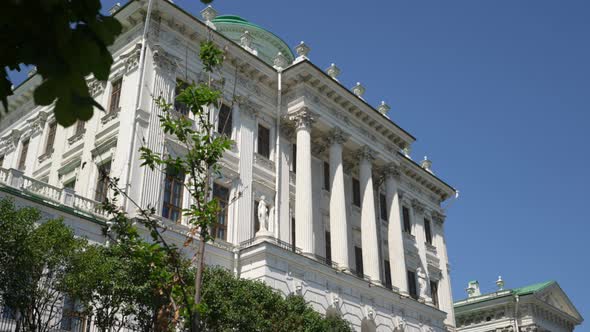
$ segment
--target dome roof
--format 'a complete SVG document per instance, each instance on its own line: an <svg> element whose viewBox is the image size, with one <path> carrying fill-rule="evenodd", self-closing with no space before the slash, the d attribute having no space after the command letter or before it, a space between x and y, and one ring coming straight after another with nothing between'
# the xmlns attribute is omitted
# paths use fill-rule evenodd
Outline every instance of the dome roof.
<svg viewBox="0 0 590 332"><path fill-rule="evenodd" d="M295 57L292 51L286 43L279 37L266 29L235 15L224 15L215 17L212 21L215 25L217 31L233 41L239 44L241 37L246 30L253 38L251 47L258 52L258 57L272 66L275 57L279 51L287 58L289 62L293 62Z"/></svg>

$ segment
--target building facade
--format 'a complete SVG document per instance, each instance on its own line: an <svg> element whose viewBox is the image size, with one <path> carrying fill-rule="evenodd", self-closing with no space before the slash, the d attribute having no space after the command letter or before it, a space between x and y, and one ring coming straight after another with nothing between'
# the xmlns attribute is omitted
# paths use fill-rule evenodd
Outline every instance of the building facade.
<svg viewBox="0 0 590 332"><path fill-rule="evenodd" d="M469 332L512 332L516 331L529 332L572 332L576 326L582 323L583 319L573 304L557 282L553 281L544 282L513 289L504 289L504 283L500 277L497 282L498 291L482 295L479 289L479 283L475 281L470 282L467 289L469 297L454 303L456 316L457 330Z"/></svg>
<svg viewBox="0 0 590 332"><path fill-rule="evenodd" d="M183 83L203 81L204 77L198 57L198 44L209 37L226 52L223 68L213 76L213 84L223 91L223 103L210 109L219 134L228 136L235 142L222 159L221 174L214 180L213 193L224 208L213 230L215 241L207 245L207 264L222 265L244 278L259 279L285 294L301 293L320 313L343 316L359 331L442 331L455 329L449 267L444 232L445 215L440 203L454 196L456 190L433 174L428 159L418 164L408 155L415 138L388 118L389 107L383 102L375 108L362 99L365 88L359 84L347 89L338 80L340 69L333 64L323 71L308 59L309 47L302 42L293 50L272 32L236 16L218 16L211 6L203 10L201 21L169 1L154 0L151 8L148 1L132 1L111 11L125 28L111 49L115 61L108 82L87 79L93 96L106 110L95 109L93 118L66 128L56 124L51 107L34 106L32 92L42 79L34 73L16 89L9 101L10 112L0 123L0 179L2 194L15 197L17 203L39 206L48 217L61 216L80 234L100 243L108 217L100 208L100 202L110 193L99 173L117 177L131 199L120 202L132 218L137 213L133 201L143 207L154 206L163 222L169 227L168 238L182 245L188 227L180 211L191 202L182 185L185 177L142 168L137 150L144 145L159 153L182 154L184 149L160 129L159 108L153 98L162 96L171 102ZM177 104L176 110L183 113L183 105Z"/></svg>

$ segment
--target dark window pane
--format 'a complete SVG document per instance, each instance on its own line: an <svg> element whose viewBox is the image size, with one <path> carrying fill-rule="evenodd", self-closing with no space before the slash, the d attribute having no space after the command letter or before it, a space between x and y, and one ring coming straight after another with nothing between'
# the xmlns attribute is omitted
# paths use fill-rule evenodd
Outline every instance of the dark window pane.
<svg viewBox="0 0 590 332"><path fill-rule="evenodd" d="M261 125L258 125L258 154L268 158L270 157L270 133L269 129Z"/></svg>
<svg viewBox="0 0 590 332"><path fill-rule="evenodd" d="M363 248L357 247L355 245L355 268L357 275L357 276L362 277L364 276L363 266L362 249Z"/></svg>
<svg viewBox="0 0 590 332"><path fill-rule="evenodd" d="M179 221L182 214L182 201L184 185L184 174L172 169L168 169L166 173L164 188L162 215L164 217L174 221Z"/></svg>
<svg viewBox="0 0 590 332"><path fill-rule="evenodd" d="M296 249L296 232L295 223L295 219L293 216L291 219L291 230L292 250L295 251Z"/></svg>
<svg viewBox="0 0 590 332"><path fill-rule="evenodd" d="M353 191L353 205L360 207L361 203L360 183L358 179L354 178L352 179Z"/></svg>
<svg viewBox="0 0 590 332"><path fill-rule="evenodd" d="M411 222L410 218L409 209L408 208L404 206L402 209L403 220L404 232L411 234Z"/></svg>
<svg viewBox="0 0 590 332"><path fill-rule="evenodd" d="M379 196L380 208L380 216L382 220L387 220L387 210L386 201L386 197L384 194L380 194Z"/></svg>
<svg viewBox="0 0 590 332"><path fill-rule="evenodd" d="M24 171L26 164L26 159L28 151L29 144L29 140L27 140L23 142L19 159L18 168L19 170Z"/></svg>
<svg viewBox="0 0 590 332"><path fill-rule="evenodd" d="M95 192L95 200L99 202L105 202L107 198L108 192L108 178L110 174L111 164L110 160L98 167L98 177L97 184Z"/></svg>
<svg viewBox="0 0 590 332"><path fill-rule="evenodd" d="M220 109L219 114L218 121L217 132L228 137L231 137L233 126L232 111L227 105L223 104Z"/></svg>
<svg viewBox="0 0 590 332"><path fill-rule="evenodd" d="M260 229L260 222L259 220L257 210L258 212L258 207L259 201L255 201L254 206L254 229L255 233L259 231Z"/></svg>
<svg viewBox="0 0 590 332"><path fill-rule="evenodd" d="M330 189L330 166L328 162L324 162L323 165L323 180L324 178L323 185L323 189L327 190L328 192Z"/></svg>
<svg viewBox="0 0 590 332"><path fill-rule="evenodd" d="M112 88L110 98L109 109L109 113L115 112L119 109L120 99L122 84L122 79L118 79L112 83Z"/></svg>
<svg viewBox="0 0 590 332"><path fill-rule="evenodd" d="M49 126L48 134L46 144L45 150L45 154L51 154L53 150L56 132L57 126L57 122L53 121Z"/></svg>
<svg viewBox="0 0 590 332"><path fill-rule="evenodd" d="M391 271L390 264L389 260L384 260L384 266L385 282L385 286L390 289L392 288Z"/></svg>
<svg viewBox="0 0 590 332"><path fill-rule="evenodd" d="M430 287L433 304L438 308L439 306L438 287L438 282L436 281L431 281L430 283Z"/></svg>
<svg viewBox="0 0 590 332"><path fill-rule="evenodd" d="M74 136L82 135L84 132L85 125L84 121L78 120L76 124Z"/></svg>
<svg viewBox="0 0 590 332"><path fill-rule="evenodd" d="M418 299L416 279L416 275L415 272L411 271L407 271L408 287L408 291L410 296L415 299L417 300Z"/></svg>
<svg viewBox="0 0 590 332"><path fill-rule="evenodd" d="M329 231L325 231L325 254L326 262L327 264L331 264L331 235Z"/></svg>
<svg viewBox="0 0 590 332"><path fill-rule="evenodd" d="M229 194L229 189L218 184L214 182L213 189L213 196L217 201L219 205L219 211L217 219L217 224L213 225L212 236L219 239L227 240L226 235L228 214Z"/></svg>
<svg viewBox="0 0 590 332"><path fill-rule="evenodd" d="M431 225L430 220L426 219L424 219L424 226L426 241L428 244L432 245L432 238Z"/></svg>

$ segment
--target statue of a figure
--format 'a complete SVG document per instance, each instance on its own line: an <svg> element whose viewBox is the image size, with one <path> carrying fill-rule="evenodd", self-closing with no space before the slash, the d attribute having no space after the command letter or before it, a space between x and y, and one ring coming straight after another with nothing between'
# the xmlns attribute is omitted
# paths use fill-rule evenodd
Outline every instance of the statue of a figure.
<svg viewBox="0 0 590 332"><path fill-rule="evenodd" d="M428 284L428 282L426 274L421 267L416 268L416 272L418 279L419 293L419 297L424 299L427 303L431 301L429 293Z"/></svg>
<svg viewBox="0 0 590 332"><path fill-rule="evenodd" d="M258 207L258 218L260 225L260 231L264 232L268 231L268 214L267 216L268 211L267 202L265 201L265 197L266 196L262 195L259 202Z"/></svg>

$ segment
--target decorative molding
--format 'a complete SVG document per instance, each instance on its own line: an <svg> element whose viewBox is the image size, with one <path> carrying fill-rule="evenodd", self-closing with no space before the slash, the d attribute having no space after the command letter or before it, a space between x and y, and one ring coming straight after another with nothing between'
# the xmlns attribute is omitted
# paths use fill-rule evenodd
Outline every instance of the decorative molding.
<svg viewBox="0 0 590 332"><path fill-rule="evenodd" d="M153 53L154 64L156 68L161 70L167 74L175 74L178 67L178 63L176 57L165 51L160 47L156 47Z"/></svg>
<svg viewBox="0 0 590 332"><path fill-rule="evenodd" d="M138 68L140 56L142 45L141 43L137 43L131 51L120 56L119 59L123 61L124 63L125 69L125 73L128 74Z"/></svg>
<svg viewBox="0 0 590 332"><path fill-rule="evenodd" d="M311 127L316 120L317 116L316 114L312 113L308 107L304 106L289 116L290 120L295 122L297 130L302 129L311 130Z"/></svg>
<svg viewBox="0 0 590 332"><path fill-rule="evenodd" d="M412 202L411 200L412 207L415 213L420 214L424 214L425 210L425 205L418 200L416 199L412 199Z"/></svg>
<svg viewBox="0 0 590 332"><path fill-rule="evenodd" d="M103 125L107 123L111 120L117 118L120 112L121 108L119 106L115 111L109 112L104 116L101 118L101 122Z"/></svg>
<svg viewBox="0 0 590 332"><path fill-rule="evenodd" d="M327 137L327 141L331 144L342 144L346 142L350 136L350 134L348 134L338 127L334 127L328 132Z"/></svg>
<svg viewBox="0 0 590 332"><path fill-rule="evenodd" d="M356 153L357 157L359 161L366 160L372 162L375 160L376 152L372 149L366 145L363 145Z"/></svg>
<svg viewBox="0 0 590 332"><path fill-rule="evenodd" d="M387 163L382 169L382 173L384 177L385 178L392 177L395 179L399 180L401 177L401 172L399 166L395 163Z"/></svg>
<svg viewBox="0 0 590 332"><path fill-rule="evenodd" d="M331 65L326 69L326 73L333 79L337 81L338 81L337 78L341 72L340 68L338 67L333 63L331 63Z"/></svg>
<svg viewBox="0 0 590 332"><path fill-rule="evenodd" d="M43 112L39 112L35 118L27 121L28 125L29 125L30 131L31 136L34 136L42 132L47 121L48 117L48 113Z"/></svg>
<svg viewBox="0 0 590 332"><path fill-rule="evenodd" d="M438 211L435 210L431 212L431 217L433 221L438 222L442 224L445 221L446 217L445 215Z"/></svg>

